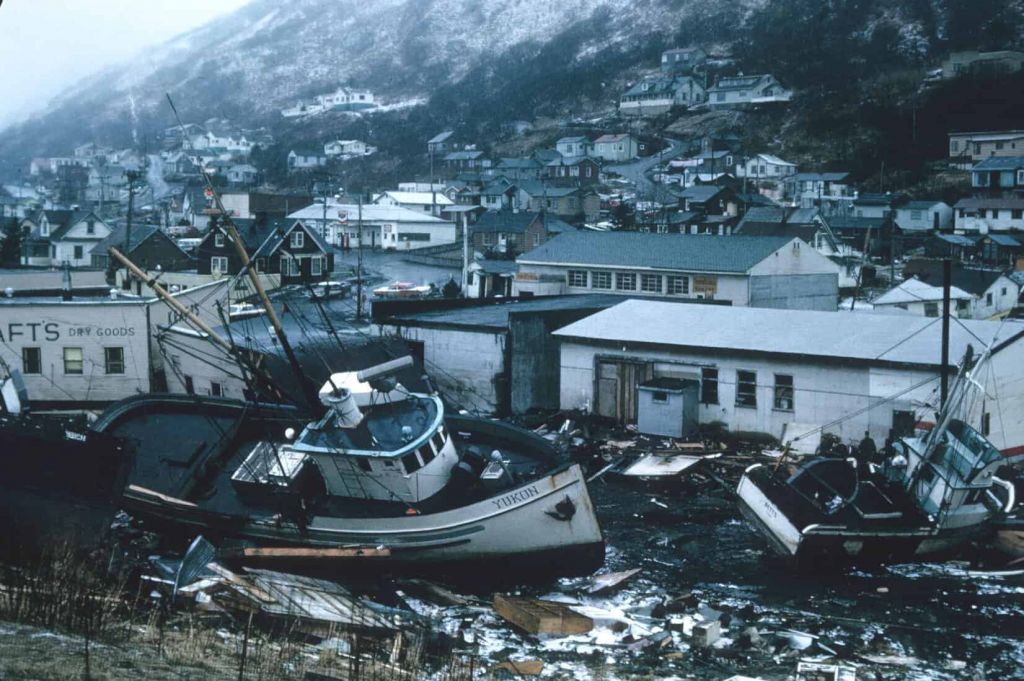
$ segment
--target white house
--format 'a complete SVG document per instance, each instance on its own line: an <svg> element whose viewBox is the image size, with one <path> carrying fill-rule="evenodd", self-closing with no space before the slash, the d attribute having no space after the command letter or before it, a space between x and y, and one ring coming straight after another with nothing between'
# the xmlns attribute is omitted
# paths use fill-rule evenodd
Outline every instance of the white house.
<svg viewBox="0 0 1024 681"><path fill-rule="evenodd" d="M852 203L857 197L857 193L851 184L848 172L800 172L785 179L785 197L794 207L807 208L817 207L827 214L834 212L848 213L852 208Z"/></svg>
<svg viewBox="0 0 1024 681"><path fill-rule="evenodd" d="M707 93L701 82L691 76L655 76L646 78L630 87L620 98L619 110L622 115L646 117L660 115L667 112L676 106L690 107L702 104L706 99Z"/></svg>
<svg viewBox="0 0 1024 681"><path fill-rule="evenodd" d="M370 148L364 142L357 140L335 140L325 144L324 149L324 154L329 157L344 156L362 156L368 154Z"/></svg>
<svg viewBox="0 0 1024 681"><path fill-rule="evenodd" d="M995 197L963 198L955 204L955 232L959 234L987 234L991 232L1024 232L1024 198L1009 197L1005 198Z"/></svg>
<svg viewBox="0 0 1024 681"><path fill-rule="evenodd" d="M319 202L289 215L291 219L300 220L306 225L316 230L329 244L354 248L362 245L369 248L382 248L390 250L410 250L456 242L456 225L452 222L440 219L422 211L411 210L395 205L366 204L361 207L355 204L344 204L328 201L324 222L324 204Z"/></svg>
<svg viewBox="0 0 1024 681"><path fill-rule="evenodd" d="M716 84L707 91L708 102L712 108L724 108L755 104L789 101L792 93L784 89L771 74L760 74L759 75L724 77L720 78Z"/></svg>
<svg viewBox="0 0 1024 681"><path fill-rule="evenodd" d="M898 206L895 211L895 221L898 227L905 231L944 231L954 228L954 212L952 207L942 201L926 200L914 200Z"/></svg>
<svg viewBox="0 0 1024 681"><path fill-rule="evenodd" d="M237 164L230 167L227 171L226 175L229 182L233 184L253 184L257 179L258 175L258 171L254 166L247 164Z"/></svg>
<svg viewBox="0 0 1024 681"><path fill-rule="evenodd" d="M918 316L937 317L941 316L944 293L942 286L935 286L921 281L914 276L873 299L871 303L876 311L903 310ZM974 298L971 294L951 285L950 295L952 315L963 318L971 318L971 309Z"/></svg>
<svg viewBox="0 0 1024 681"><path fill-rule="evenodd" d="M375 197L373 203L384 206L398 206L419 213L423 213L437 217L448 207L455 204L441 191L425 192L414 192L389 190Z"/></svg>
<svg viewBox="0 0 1024 681"><path fill-rule="evenodd" d="M787 442L804 434L815 438L822 428L848 442L858 442L867 430L880 446L889 433L909 434L918 423L932 421L937 406L941 359L941 326L932 319L900 315L724 307L649 300L629 300L553 332L560 342L560 408L582 409L627 423L637 422L637 385L658 377L700 381L698 416L700 423L722 422L732 431L763 432ZM1024 451L1024 357L1024 324L966 320L950 326L950 359L959 362L970 343L977 352L994 341L990 368L976 376L992 399L979 399L970 421L1006 454Z"/></svg>
<svg viewBox="0 0 1024 681"><path fill-rule="evenodd" d="M736 177L754 180L781 180L797 173L797 165L784 160L774 155L761 153L736 165Z"/></svg>
<svg viewBox="0 0 1024 681"><path fill-rule="evenodd" d="M677 299L729 300L733 305L829 310L837 309L839 266L799 239L791 236L726 236L663 234L636 232L566 231L518 257L514 291L516 295L548 295L590 293L609 293Z"/></svg>
<svg viewBox="0 0 1024 681"><path fill-rule="evenodd" d="M594 141L594 155L607 161L614 162L628 161L636 157L638 153L638 142L630 133L620 133L603 135Z"/></svg>
<svg viewBox="0 0 1024 681"><path fill-rule="evenodd" d="M293 150L289 152L287 159L288 167L290 171L313 169L326 165L327 161L327 157L315 151L309 150Z"/></svg>
<svg viewBox="0 0 1024 681"><path fill-rule="evenodd" d="M36 266L58 266L67 263L74 267L85 267L91 265L91 250L110 235L110 227L92 211L75 212L60 210L52 211L39 211L32 216L23 220L20 226L29 232L22 245L22 264Z"/></svg>
<svg viewBox="0 0 1024 681"><path fill-rule="evenodd" d="M568 136L559 139L556 143L556 150L564 157L577 157L590 155L594 149L594 145L587 136Z"/></svg>

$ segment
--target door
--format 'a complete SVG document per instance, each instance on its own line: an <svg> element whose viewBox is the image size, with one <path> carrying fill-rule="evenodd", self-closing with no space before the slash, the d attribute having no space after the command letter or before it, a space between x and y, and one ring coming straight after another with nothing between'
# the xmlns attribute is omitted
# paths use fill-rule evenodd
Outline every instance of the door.
<svg viewBox="0 0 1024 681"><path fill-rule="evenodd" d="M596 410L599 415L627 424L637 422L637 413L638 385L653 377L653 365L643 362L624 360L598 360L597 399Z"/></svg>

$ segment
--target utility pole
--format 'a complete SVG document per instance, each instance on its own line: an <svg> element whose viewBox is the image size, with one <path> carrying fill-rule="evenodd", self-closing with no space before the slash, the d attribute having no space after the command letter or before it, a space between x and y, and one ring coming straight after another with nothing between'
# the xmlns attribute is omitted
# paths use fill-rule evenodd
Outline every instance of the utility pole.
<svg viewBox="0 0 1024 681"><path fill-rule="evenodd" d="M363 272L362 265L363 259L362 255L363 241L362 212L362 192L360 192L358 199L357 227L358 235L357 262L357 321L361 321L363 313Z"/></svg>
<svg viewBox="0 0 1024 681"><path fill-rule="evenodd" d="M140 174L138 171L127 171L126 175L128 179L128 208L126 224L126 230L124 246L124 253L131 255L131 233L133 212L134 200L134 183L138 178ZM129 276L126 275L122 285L125 290L130 290L131 285Z"/></svg>
<svg viewBox="0 0 1024 681"><path fill-rule="evenodd" d="M462 212L463 234L463 260L462 289L463 297L468 297L469 273L469 241L468 234L467 213Z"/></svg>

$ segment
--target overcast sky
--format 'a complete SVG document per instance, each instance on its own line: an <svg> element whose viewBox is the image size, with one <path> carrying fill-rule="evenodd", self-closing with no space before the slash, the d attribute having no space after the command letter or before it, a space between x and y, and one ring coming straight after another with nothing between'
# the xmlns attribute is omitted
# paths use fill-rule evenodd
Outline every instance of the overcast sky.
<svg viewBox="0 0 1024 681"><path fill-rule="evenodd" d="M0 0L0 112L0 128L22 118L70 85L108 65L126 60L146 46L154 45L201 25L220 15L245 5L250 0Z"/></svg>

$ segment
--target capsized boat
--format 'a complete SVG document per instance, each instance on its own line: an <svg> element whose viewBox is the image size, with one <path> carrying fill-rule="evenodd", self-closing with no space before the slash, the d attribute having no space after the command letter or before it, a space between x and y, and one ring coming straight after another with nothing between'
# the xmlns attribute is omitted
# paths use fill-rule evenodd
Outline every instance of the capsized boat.
<svg viewBox="0 0 1024 681"><path fill-rule="evenodd" d="M358 372L334 373L318 393L327 413L307 423L295 408L193 396L136 396L114 406L96 421L94 430L137 443L137 462L124 498L125 508L135 517L164 528L253 547L302 549L293 555L315 556L315 549L375 548L359 561L421 570L440 565L489 563L501 567L527 564L551 574L587 574L603 562L604 541L580 466L561 459L546 439L503 422L447 413L439 396L407 391L393 375L413 362L408 357Z"/></svg>
<svg viewBox="0 0 1024 681"><path fill-rule="evenodd" d="M389 285L383 286L373 289L373 296L384 299L392 299L421 298L430 297L436 294L436 288L431 285L418 285L408 282L395 282Z"/></svg>
<svg viewBox="0 0 1024 681"><path fill-rule="evenodd" d="M83 420L27 413L24 407L27 396L17 371L0 381L0 463L3 467L0 484L0 552L21 556L64 547L89 548L99 543L109 529L119 506L132 460L124 443L109 435L92 431Z"/></svg>
<svg viewBox="0 0 1024 681"><path fill-rule="evenodd" d="M741 512L779 554L813 566L829 562L890 562L913 561L945 554L968 542L986 539L1015 506L1014 487L994 474L1007 462L999 451L963 419L971 410L971 398L977 388L969 350L934 426L924 437L898 439L883 466L864 466L855 460L815 456L801 465L753 465L745 471L737 490Z"/></svg>

